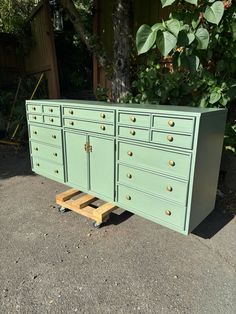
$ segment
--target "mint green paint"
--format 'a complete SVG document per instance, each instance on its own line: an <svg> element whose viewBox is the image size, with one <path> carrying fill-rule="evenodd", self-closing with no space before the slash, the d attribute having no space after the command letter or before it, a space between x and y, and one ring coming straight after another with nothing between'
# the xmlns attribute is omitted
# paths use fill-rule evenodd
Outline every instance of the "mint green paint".
<svg viewBox="0 0 236 314"><path fill-rule="evenodd" d="M33 171L44 176L99 197L108 202L112 201L117 205L178 232L188 234L212 211L214 207L226 116L227 110L212 108L208 109L200 108L168 106L105 103L88 101L64 100L31 100L26 102L26 107L29 130L31 161ZM91 151L85 151L84 146L87 142Z"/></svg>

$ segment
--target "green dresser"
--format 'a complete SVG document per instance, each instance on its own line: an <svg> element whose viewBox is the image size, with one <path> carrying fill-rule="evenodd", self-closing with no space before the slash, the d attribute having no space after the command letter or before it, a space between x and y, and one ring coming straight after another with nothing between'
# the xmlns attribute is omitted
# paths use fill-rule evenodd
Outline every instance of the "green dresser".
<svg viewBox="0 0 236 314"><path fill-rule="evenodd" d="M64 100L32 100L26 102L32 170L39 174L91 194L176 231L187 234L193 230L214 208L226 117L227 110L222 109L209 109L185 107L129 104L114 104L88 101Z"/></svg>

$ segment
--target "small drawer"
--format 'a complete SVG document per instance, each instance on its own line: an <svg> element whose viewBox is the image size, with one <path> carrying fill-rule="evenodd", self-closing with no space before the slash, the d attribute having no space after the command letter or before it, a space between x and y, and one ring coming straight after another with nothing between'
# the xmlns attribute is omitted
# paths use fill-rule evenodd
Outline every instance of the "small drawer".
<svg viewBox="0 0 236 314"><path fill-rule="evenodd" d="M62 149L35 142L31 142L30 144L32 156L50 160L51 161L58 163L63 164Z"/></svg>
<svg viewBox="0 0 236 314"><path fill-rule="evenodd" d="M84 120L89 120L100 121L106 123L114 123L114 113L113 111L93 110L77 108L69 108L65 107L64 109L63 107L63 115L69 117Z"/></svg>
<svg viewBox="0 0 236 314"><path fill-rule="evenodd" d="M30 135L30 138L37 141L45 142L45 143L54 145L61 146L62 143L61 130L53 129L45 127L42 127L30 125L29 131Z"/></svg>
<svg viewBox="0 0 236 314"><path fill-rule="evenodd" d="M60 108L57 106L43 106L43 112L48 115L55 115L60 116Z"/></svg>
<svg viewBox="0 0 236 314"><path fill-rule="evenodd" d="M170 146L183 148L190 149L192 148L192 139L193 139L191 134L187 135L181 134L167 133L163 132L153 131L152 134L152 139L151 141L158 144L166 145Z"/></svg>
<svg viewBox="0 0 236 314"><path fill-rule="evenodd" d="M119 148L118 156L120 162L126 163L132 166L137 166L146 168L150 170L161 172L169 175L176 176L181 178L188 179L190 170L191 155L190 153L178 152L169 151L164 149L146 146L142 146L135 144L131 144L119 142Z"/></svg>
<svg viewBox="0 0 236 314"><path fill-rule="evenodd" d="M149 141L149 130L139 129L135 128L131 128L120 126L118 128L118 133L120 137L122 137L139 140L148 141Z"/></svg>
<svg viewBox="0 0 236 314"><path fill-rule="evenodd" d="M112 125L98 123L82 121L69 119L64 119L64 126L68 128L71 128L85 131L92 132L100 133L110 135L114 135L114 126Z"/></svg>
<svg viewBox="0 0 236 314"><path fill-rule="evenodd" d="M154 116L153 121L153 127L160 130L166 130L169 132L176 132L193 133L194 129L194 117L181 117L181 118L173 116L163 117L165 116Z"/></svg>
<svg viewBox="0 0 236 314"><path fill-rule="evenodd" d="M42 106L40 105L36 105L28 104L27 107L27 111L30 113L42 113Z"/></svg>
<svg viewBox="0 0 236 314"><path fill-rule="evenodd" d="M43 123L43 117L40 115L29 114L28 117L28 119L30 122Z"/></svg>
<svg viewBox="0 0 236 314"><path fill-rule="evenodd" d="M159 198L139 191L134 189L119 185L118 188L118 203L122 205L125 209L129 210L129 208L135 210L141 214L148 218L155 218L161 222L165 222L176 226L179 228L183 229L184 227L186 211L186 207L183 205L177 205L171 202L166 201Z"/></svg>
<svg viewBox="0 0 236 314"><path fill-rule="evenodd" d="M57 179L61 180L59 181L64 181L64 170L62 165L60 165L35 157L32 158L32 163L33 167L32 170L37 173L46 176L51 177Z"/></svg>
<svg viewBox="0 0 236 314"><path fill-rule="evenodd" d="M131 126L138 126L150 128L150 115L146 114L139 114L133 113L127 114L129 113L123 113L119 112L118 117L118 122L121 124L125 124Z"/></svg>
<svg viewBox="0 0 236 314"><path fill-rule="evenodd" d="M59 117L49 116L44 116L44 120L43 118L45 124L60 126L61 126L61 119Z"/></svg>
<svg viewBox="0 0 236 314"><path fill-rule="evenodd" d="M147 192L150 192L166 198L170 200L175 201L186 204L187 196L188 182L184 181L176 180L172 178L159 175L159 174L152 173L138 169L128 166L123 165L119 165L118 177L119 183L133 187L137 189L141 189Z"/></svg>

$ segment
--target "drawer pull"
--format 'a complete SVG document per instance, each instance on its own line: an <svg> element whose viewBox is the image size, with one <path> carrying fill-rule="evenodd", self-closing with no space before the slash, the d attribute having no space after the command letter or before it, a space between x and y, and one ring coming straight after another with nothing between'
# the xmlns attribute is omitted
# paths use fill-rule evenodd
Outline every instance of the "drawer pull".
<svg viewBox="0 0 236 314"><path fill-rule="evenodd" d="M68 123L73 126L75 124L73 123L75 122L71 121Z"/></svg>
<svg viewBox="0 0 236 314"><path fill-rule="evenodd" d="M132 122L136 122L136 117L132 116L131 115L130 119Z"/></svg>
<svg viewBox="0 0 236 314"><path fill-rule="evenodd" d="M53 153L53 156L57 157L57 153Z"/></svg>
<svg viewBox="0 0 236 314"><path fill-rule="evenodd" d="M134 136L136 133L133 129L132 131L131 129L130 134Z"/></svg>
<svg viewBox="0 0 236 314"><path fill-rule="evenodd" d="M106 128L103 124L102 126L101 124L100 129L104 131Z"/></svg>
<svg viewBox="0 0 236 314"><path fill-rule="evenodd" d="M69 110L69 112L72 116L74 114L73 110Z"/></svg>
<svg viewBox="0 0 236 314"><path fill-rule="evenodd" d="M170 127L173 127L175 124L176 123L172 120L169 120L168 123Z"/></svg>
<svg viewBox="0 0 236 314"><path fill-rule="evenodd" d="M169 163L170 166L175 166L175 162L172 160L170 160Z"/></svg>
<svg viewBox="0 0 236 314"><path fill-rule="evenodd" d="M53 109L51 108L50 107L49 112L53 112Z"/></svg>
<svg viewBox="0 0 236 314"><path fill-rule="evenodd" d="M36 111L36 107L32 107L32 110Z"/></svg>
<svg viewBox="0 0 236 314"><path fill-rule="evenodd" d="M173 140L173 136L169 135L168 134L167 139L168 141L172 142Z"/></svg>
<svg viewBox="0 0 236 314"><path fill-rule="evenodd" d="M52 118L51 117L50 122L54 122L54 119Z"/></svg>
<svg viewBox="0 0 236 314"><path fill-rule="evenodd" d="M130 195L126 195L126 199L129 200L131 200L131 196Z"/></svg>
<svg viewBox="0 0 236 314"><path fill-rule="evenodd" d="M167 186L166 189L166 190L170 192L174 190L173 189L171 186Z"/></svg>
<svg viewBox="0 0 236 314"><path fill-rule="evenodd" d="M36 147L33 149L36 151L38 151L38 148Z"/></svg>
<svg viewBox="0 0 236 314"><path fill-rule="evenodd" d="M37 135L37 131L33 131L33 134Z"/></svg>
<svg viewBox="0 0 236 314"><path fill-rule="evenodd" d="M166 210L165 213L166 215L171 216L171 214L172 214L170 210Z"/></svg>
<svg viewBox="0 0 236 314"><path fill-rule="evenodd" d="M35 163L37 164L35 165L39 167L41 165L39 163Z"/></svg>
<svg viewBox="0 0 236 314"><path fill-rule="evenodd" d="M56 135L52 135L52 138L55 139L56 139Z"/></svg>
<svg viewBox="0 0 236 314"><path fill-rule="evenodd" d="M37 120L37 117L35 116L31 117L36 120Z"/></svg>
<svg viewBox="0 0 236 314"><path fill-rule="evenodd" d="M131 179L132 178L132 174L128 173L127 174L127 178Z"/></svg>
<svg viewBox="0 0 236 314"><path fill-rule="evenodd" d="M106 117L104 113L100 113L100 117L104 119Z"/></svg>
<svg viewBox="0 0 236 314"><path fill-rule="evenodd" d="M130 151L129 151L126 153L130 156L133 156L133 153Z"/></svg>
<svg viewBox="0 0 236 314"><path fill-rule="evenodd" d="M53 171L56 173L59 173L59 171L57 170Z"/></svg>

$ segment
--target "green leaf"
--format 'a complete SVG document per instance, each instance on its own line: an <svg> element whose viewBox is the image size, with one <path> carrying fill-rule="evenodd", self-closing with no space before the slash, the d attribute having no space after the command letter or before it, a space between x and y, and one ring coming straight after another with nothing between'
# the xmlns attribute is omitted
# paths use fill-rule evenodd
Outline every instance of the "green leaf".
<svg viewBox="0 0 236 314"><path fill-rule="evenodd" d="M197 48L200 49L207 49L209 42L209 34L207 30L208 29L202 28L198 28L195 34L196 38L197 38L198 44Z"/></svg>
<svg viewBox="0 0 236 314"><path fill-rule="evenodd" d="M199 66L200 62L199 58L197 56L191 55L193 56L188 56L189 69L191 73L192 72L193 73L197 71Z"/></svg>
<svg viewBox="0 0 236 314"><path fill-rule="evenodd" d="M181 28L181 25L179 21L175 19L171 19L171 20L166 21L166 25L168 29L171 33L177 37Z"/></svg>
<svg viewBox="0 0 236 314"><path fill-rule="evenodd" d="M178 39L178 46L182 47L183 45L184 47L188 46L194 41L195 37L194 33L187 33L183 31L182 30L179 34Z"/></svg>
<svg viewBox="0 0 236 314"><path fill-rule="evenodd" d="M220 100L221 96L221 93L219 93L215 91L214 91L210 94L210 98L209 103L212 104L213 104Z"/></svg>
<svg viewBox="0 0 236 314"><path fill-rule="evenodd" d="M198 4L198 0L185 0L185 2L187 2L191 4L197 5Z"/></svg>
<svg viewBox="0 0 236 314"><path fill-rule="evenodd" d="M136 45L138 52L139 55L143 53L145 53L151 49L155 43L156 37L157 32L155 30L153 31L151 27L145 24L138 29L136 36Z"/></svg>
<svg viewBox="0 0 236 314"><path fill-rule="evenodd" d="M204 15L205 18L208 22L218 25L222 18L224 13L224 5L222 1L215 1L211 6L207 6Z"/></svg>
<svg viewBox="0 0 236 314"><path fill-rule="evenodd" d="M161 0L162 6L163 7L168 6L174 3L176 1L174 0Z"/></svg>
<svg viewBox="0 0 236 314"><path fill-rule="evenodd" d="M234 19L231 23L231 27L233 36L233 40L236 40L236 22Z"/></svg>
<svg viewBox="0 0 236 314"><path fill-rule="evenodd" d="M156 40L157 46L163 56L167 56L173 48L175 48L177 42L177 38L172 34L170 32L166 31L162 32L160 30L157 34L157 38Z"/></svg>
<svg viewBox="0 0 236 314"><path fill-rule="evenodd" d="M155 24L151 27L152 31L164 30L163 24L161 23L157 23Z"/></svg>

